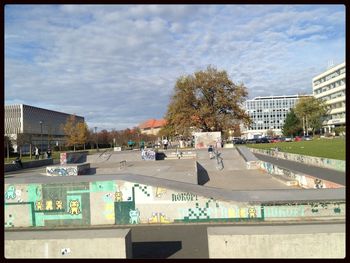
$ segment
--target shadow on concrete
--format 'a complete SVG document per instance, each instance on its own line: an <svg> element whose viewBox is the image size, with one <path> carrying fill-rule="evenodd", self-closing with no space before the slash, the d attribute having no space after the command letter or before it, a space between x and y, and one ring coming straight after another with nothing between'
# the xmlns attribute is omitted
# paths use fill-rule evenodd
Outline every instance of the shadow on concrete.
<svg viewBox="0 0 350 263"><path fill-rule="evenodd" d="M96 168L90 168L86 173L85 175L95 175L96 173Z"/></svg>
<svg viewBox="0 0 350 263"><path fill-rule="evenodd" d="M198 183L199 185L203 185L209 181L210 179L208 173L204 167L200 164L197 161L197 177Z"/></svg>
<svg viewBox="0 0 350 263"><path fill-rule="evenodd" d="M159 153L156 153L156 160L164 160L166 156L165 153L161 152L157 152Z"/></svg>
<svg viewBox="0 0 350 263"><path fill-rule="evenodd" d="M164 259L169 257L178 251L182 249L182 242L180 241L165 241L161 242L133 242L132 244L133 258L136 259L156 259L156 258L160 259Z"/></svg>

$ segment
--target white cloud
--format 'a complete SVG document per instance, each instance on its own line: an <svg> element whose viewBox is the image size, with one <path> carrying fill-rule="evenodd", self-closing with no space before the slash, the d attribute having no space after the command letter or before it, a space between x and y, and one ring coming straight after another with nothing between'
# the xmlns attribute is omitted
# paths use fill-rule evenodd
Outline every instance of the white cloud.
<svg viewBox="0 0 350 263"><path fill-rule="evenodd" d="M248 88L250 97L268 95L296 94L300 91L311 90L311 77L321 72L329 59L333 58L340 63L345 55L345 21L344 10L329 10L325 5L305 8L294 6L220 6L164 5L160 6L120 5L105 6L101 5L71 5L47 6L42 5L31 8L12 7L5 10L5 97L6 103L15 101L37 106L50 105L50 109L77 113L86 117L89 126L120 129L134 126L148 118L161 118L165 113L176 79L180 76L204 69L210 64L226 70L236 84L243 81Z"/></svg>

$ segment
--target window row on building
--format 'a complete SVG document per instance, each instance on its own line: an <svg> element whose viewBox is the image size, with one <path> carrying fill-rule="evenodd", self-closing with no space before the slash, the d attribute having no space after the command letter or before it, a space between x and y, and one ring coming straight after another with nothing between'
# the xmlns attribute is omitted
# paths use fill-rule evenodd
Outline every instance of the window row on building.
<svg viewBox="0 0 350 263"><path fill-rule="evenodd" d="M339 80L322 87L318 88L319 89L315 89L315 95L320 94L332 89L345 85L345 77L344 75L344 79Z"/></svg>
<svg viewBox="0 0 350 263"><path fill-rule="evenodd" d="M320 78L315 81L314 82L314 87L315 87L321 84L322 83L327 81L333 78L340 76L341 74L345 74L346 72L345 66L337 70L332 72L325 76Z"/></svg>

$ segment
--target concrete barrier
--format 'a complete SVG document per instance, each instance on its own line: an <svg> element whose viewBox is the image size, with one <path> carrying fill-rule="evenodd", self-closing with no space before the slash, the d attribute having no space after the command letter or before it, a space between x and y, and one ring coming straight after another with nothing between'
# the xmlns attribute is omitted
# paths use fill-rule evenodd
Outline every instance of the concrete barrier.
<svg viewBox="0 0 350 263"><path fill-rule="evenodd" d="M312 156L308 156L277 151L273 150L269 150L250 148L250 150L254 153L258 153L274 157L292 161L303 163L309 165L335 170L343 172L345 172L345 168L346 166L345 161L325 158L316 157Z"/></svg>
<svg viewBox="0 0 350 263"><path fill-rule="evenodd" d="M87 161L87 157L88 151L81 151L77 152L66 152L60 153L60 163L61 165L75 163L83 163Z"/></svg>
<svg viewBox="0 0 350 263"><path fill-rule="evenodd" d="M265 172L269 173L277 179L280 179L284 183L289 186L293 185L297 185L301 187L306 189L315 188L319 189L322 188L343 188L344 186L333 182L322 179L306 174L298 172L294 172L288 169L269 163L270 162L259 161L259 168Z"/></svg>
<svg viewBox="0 0 350 263"><path fill-rule="evenodd" d="M46 167L46 175L51 176L72 176L83 175L87 173L89 171L90 167L90 163L84 163L82 164L68 164L62 165L50 166Z"/></svg>
<svg viewBox="0 0 350 263"><path fill-rule="evenodd" d="M236 146L236 148L239 153L243 158L246 162L246 168L249 169L258 169L260 165L260 160L253 154L252 153L246 146Z"/></svg>
<svg viewBox="0 0 350 263"><path fill-rule="evenodd" d="M19 170L23 169L32 168L38 167L45 166L53 164L53 159L44 159L42 160L35 160L28 162L22 162L23 166L23 168L22 168L17 164L5 164L4 167L5 172L7 172Z"/></svg>
<svg viewBox="0 0 350 263"><path fill-rule="evenodd" d="M188 190L175 190L168 187L171 181L159 178L152 180L153 184L149 184L115 179L102 180L100 176L72 177L63 178L60 176L52 178L46 183L37 182L16 184L5 184L5 200L4 215L5 228L49 227L73 225L78 226L109 225L150 224L193 223L208 222L246 222L302 220L323 220L327 219L344 220L346 203L342 194L334 198L326 197L333 190L337 192L342 189L317 189L306 190L302 193L295 190L291 193L285 190L277 196L275 191L270 190L259 198L258 193L254 190L252 201L240 200L236 197L231 199L218 199L211 197L210 192L206 191L207 194L202 194ZM312 192L323 197L315 200L310 196L304 196ZM265 195L274 196L273 201L261 201ZM195 188L202 192L202 187L193 185L189 188ZM291 196L286 199L281 199L284 194ZM133 175L129 174L125 177L130 179ZM142 180L150 180L146 175ZM191 184L180 184L184 186Z"/></svg>
<svg viewBox="0 0 350 263"><path fill-rule="evenodd" d="M210 227L207 228L208 238L209 258L345 258L345 224L339 224L313 225L310 224L306 225L248 226Z"/></svg>
<svg viewBox="0 0 350 263"><path fill-rule="evenodd" d="M5 231L5 257L8 258L132 258L132 251L131 234L130 229L100 229L96 230L66 230L22 231L18 232L10 231Z"/></svg>

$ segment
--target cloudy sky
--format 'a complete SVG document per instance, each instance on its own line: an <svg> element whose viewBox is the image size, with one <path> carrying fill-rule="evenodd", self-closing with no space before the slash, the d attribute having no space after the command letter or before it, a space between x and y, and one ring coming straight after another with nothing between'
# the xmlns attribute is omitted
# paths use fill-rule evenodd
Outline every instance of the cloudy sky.
<svg viewBox="0 0 350 263"><path fill-rule="evenodd" d="M84 116L89 128L96 126L100 129L120 129L131 128L150 118L163 118L177 78L205 69L209 64L226 71L234 83L243 83L248 89L250 99L257 96L278 95L312 94L311 78L325 71L331 59L335 65L345 61L345 6L339 5L159 5L5 5L5 104L20 103Z"/></svg>

